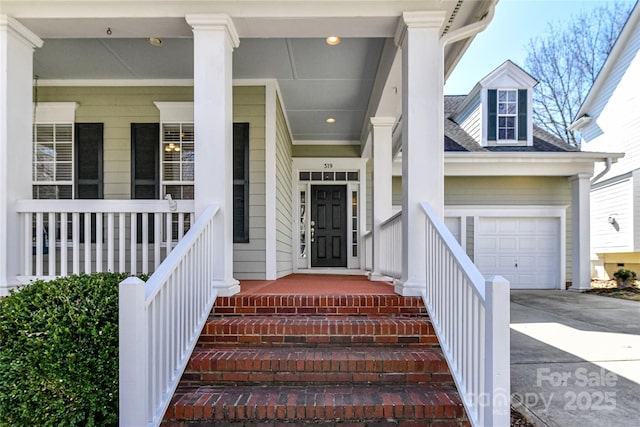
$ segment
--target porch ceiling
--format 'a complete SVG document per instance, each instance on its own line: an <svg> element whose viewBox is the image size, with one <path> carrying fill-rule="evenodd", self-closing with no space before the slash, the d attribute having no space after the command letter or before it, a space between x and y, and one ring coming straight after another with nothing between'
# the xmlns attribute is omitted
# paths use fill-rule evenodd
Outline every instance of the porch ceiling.
<svg viewBox="0 0 640 427"><path fill-rule="evenodd" d="M389 40L394 34L402 10L446 9L447 17L443 33L479 20L496 0L476 1L352 1L330 2L333 9L327 10L327 2L288 1L286 10L277 7L260 11L241 2L187 2L167 1L157 11L148 7L152 2L134 1L124 3L118 9L118 17L113 17L113 3L96 0L91 2L24 2L3 0L3 12L13 16L44 40L44 45L34 53L34 73L41 80L124 80L169 79L191 80L193 75L193 42L190 28L183 19L186 13L216 13L215 5L226 5L224 11L232 15L242 41L233 56L233 74L236 79L278 79L295 144L334 141L341 143L361 143L366 137L369 116L381 111L401 113L400 96L384 97L385 86L397 86L397 79L390 83L388 78L396 53ZM445 53L445 75L449 74L469 43L468 39L447 46ZM342 35L342 44L329 47L323 40L328 35ZM145 41L149 36L163 38L162 47L153 47ZM324 122L329 116L336 119L335 125Z"/></svg>

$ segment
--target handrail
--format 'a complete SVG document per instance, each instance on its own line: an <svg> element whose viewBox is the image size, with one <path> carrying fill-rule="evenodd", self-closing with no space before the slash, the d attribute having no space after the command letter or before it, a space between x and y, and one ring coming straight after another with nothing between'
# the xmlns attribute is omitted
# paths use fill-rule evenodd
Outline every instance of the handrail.
<svg viewBox="0 0 640 427"><path fill-rule="evenodd" d="M426 288L421 294L471 423L475 426L507 427L510 421L510 379L509 282L500 276L485 279L452 235L442 220L427 202L421 204L426 216Z"/></svg>
<svg viewBox="0 0 640 427"><path fill-rule="evenodd" d="M73 200L29 199L16 201L16 211L19 213L50 213L118 213L122 212L139 213L163 213L171 211L169 202L165 200L143 200L135 199L129 200L115 199L111 200L97 199ZM176 211L194 211L194 200L178 200L173 202L177 205Z"/></svg>
<svg viewBox="0 0 640 427"><path fill-rule="evenodd" d="M217 296L217 292L212 285L215 267L209 258L211 253L210 244L215 239L213 221L219 209L218 205L210 205L146 283L134 277L127 279L120 284L119 296L120 334L120 427L155 427L160 424Z"/></svg>

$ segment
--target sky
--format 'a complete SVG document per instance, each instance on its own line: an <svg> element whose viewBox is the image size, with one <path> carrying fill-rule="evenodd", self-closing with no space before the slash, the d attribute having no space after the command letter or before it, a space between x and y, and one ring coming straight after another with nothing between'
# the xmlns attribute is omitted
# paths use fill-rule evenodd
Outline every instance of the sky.
<svg viewBox="0 0 640 427"><path fill-rule="evenodd" d="M590 10L612 0L499 0L493 20L485 31L477 35L468 49L446 82L444 90L445 95L467 95L475 84L508 59L524 68L529 41L537 37L544 37L548 29L548 23L560 23L571 19L582 11ZM632 6L636 0L622 0Z"/></svg>

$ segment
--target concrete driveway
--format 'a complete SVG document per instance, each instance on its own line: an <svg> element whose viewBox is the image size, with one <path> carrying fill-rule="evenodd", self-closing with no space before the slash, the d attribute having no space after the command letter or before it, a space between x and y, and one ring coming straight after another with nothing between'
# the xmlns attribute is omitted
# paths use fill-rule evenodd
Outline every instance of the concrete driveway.
<svg viewBox="0 0 640 427"><path fill-rule="evenodd" d="M512 404L537 426L580 427L629 426L640 427L640 302L630 301L560 290L529 291L511 290L511 382Z"/></svg>

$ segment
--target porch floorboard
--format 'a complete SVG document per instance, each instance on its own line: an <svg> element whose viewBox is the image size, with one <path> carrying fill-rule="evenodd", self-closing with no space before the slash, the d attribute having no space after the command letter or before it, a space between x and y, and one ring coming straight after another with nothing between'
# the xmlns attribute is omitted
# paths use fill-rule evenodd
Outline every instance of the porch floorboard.
<svg viewBox="0 0 640 427"><path fill-rule="evenodd" d="M297 274L293 274L274 280L240 280L241 291L238 296L253 295L395 295L392 283L386 282L369 281L367 277L362 275Z"/></svg>

